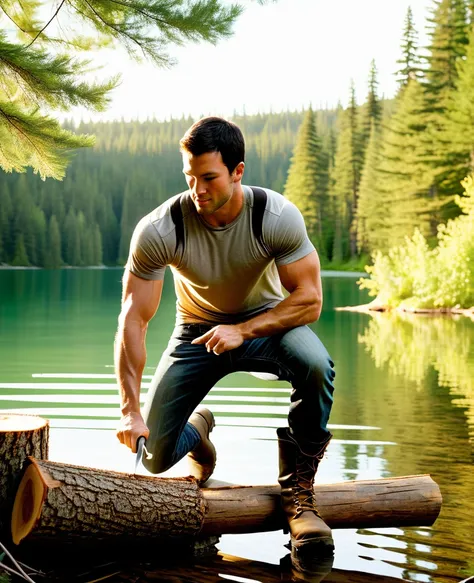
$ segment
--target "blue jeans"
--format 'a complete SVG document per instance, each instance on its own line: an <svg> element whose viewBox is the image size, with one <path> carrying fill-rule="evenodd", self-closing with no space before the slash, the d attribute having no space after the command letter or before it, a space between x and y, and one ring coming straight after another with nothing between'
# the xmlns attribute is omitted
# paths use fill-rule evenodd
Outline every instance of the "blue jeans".
<svg viewBox="0 0 474 583"><path fill-rule="evenodd" d="M151 473L164 472L197 446L200 440L198 432L188 421L191 414L217 382L228 374L239 371L271 373L292 384L288 421L289 426L296 440L315 444L324 442L330 434L326 428L333 400L334 365L322 343L309 327L301 326L280 334L246 341L239 348L217 355L207 352L205 345L194 345L190 342L213 327L202 324L183 324L175 328L152 381L144 408L144 419L150 431L146 447L153 455L152 459L144 460L144 464Z"/></svg>

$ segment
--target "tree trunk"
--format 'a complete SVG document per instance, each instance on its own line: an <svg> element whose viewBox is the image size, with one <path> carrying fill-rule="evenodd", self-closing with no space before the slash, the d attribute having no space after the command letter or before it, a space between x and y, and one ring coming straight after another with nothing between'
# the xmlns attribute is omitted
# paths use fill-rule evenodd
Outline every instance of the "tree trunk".
<svg viewBox="0 0 474 583"><path fill-rule="evenodd" d="M12 517L12 530L13 542L17 544L25 537L56 537L60 540L74 540L93 537L104 538L155 539L184 539L196 536L200 532L205 510L202 492L193 478L160 479L75 466L29 458L29 463L15 498Z"/></svg>
<svg viewBox="0 0 474 583"><path fill-rule="evenodd" d="M230 486L200 489L192 478L160 478L132 475L31 459L16 495L12 521L13 540L17 544L24 538L31 539L54 536L56 540L71 541L87 538L114 540L188 540L192 537L231 533L245 533L275 530L282 528L284 520L280 510L279 486ZM431 525L436 518L442 505L438 487L428 475L411 477L315 486L315 497L321 514L331 526L338 528L356 528L374 526L386 526Z"/></svg>
<svg viewBox="0 0 474 583"><path fill-rule="evenodd" d="M0 413L0 532L4 537L9 530L10 516L13 501L27 457L32 456L42 459L47 459L49 447L49 422L39 417L27 415L18 415L7 413Z"/></svg>

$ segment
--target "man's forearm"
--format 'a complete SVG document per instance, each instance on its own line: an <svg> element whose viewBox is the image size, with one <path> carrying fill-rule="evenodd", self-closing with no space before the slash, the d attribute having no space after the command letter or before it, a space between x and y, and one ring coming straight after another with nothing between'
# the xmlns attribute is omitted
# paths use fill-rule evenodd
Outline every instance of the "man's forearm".
<svg viewBox="0 0 474 583"><path fill-rule="evenodd" d="M134 321L130 322L120 322L115 341L115 369L120 391L122 415L140 412L140 391L142 376L146 361L146 349L145 345L146 327L143 327L139 322Z"/></svg>
<svg viewBox="0 0 474 583"><path fill-rule="evenodd" d="M295 327L312 323L318 319L321 311L322 303L321 298L314 294L309 295L305 290L301 289L293 292L279 304L274 308L247 321L237 325L246 340L261 337L269 336L283 332Z"/></svg>

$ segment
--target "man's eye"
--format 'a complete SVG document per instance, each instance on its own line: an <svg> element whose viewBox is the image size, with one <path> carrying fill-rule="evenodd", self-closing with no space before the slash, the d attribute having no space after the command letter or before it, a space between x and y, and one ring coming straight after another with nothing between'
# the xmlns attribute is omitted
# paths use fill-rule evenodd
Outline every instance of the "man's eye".
<svg viewBox="0 0 474 583"><path fill-rule="evenodd" d="M217 177L207 177L204 179L208 182L213 180Z"/></svg>

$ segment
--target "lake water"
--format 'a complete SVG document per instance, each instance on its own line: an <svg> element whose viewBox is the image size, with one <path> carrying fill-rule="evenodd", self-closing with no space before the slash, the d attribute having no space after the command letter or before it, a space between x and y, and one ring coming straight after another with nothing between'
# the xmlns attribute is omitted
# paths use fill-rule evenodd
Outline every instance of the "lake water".
<svg viewBox="0 0 474 583"><path fill-rule="evenodd" d="M336 393L330 424L334 436L316 479L322 483L429 473L439 485L444 499L441 514L433 527L422 527L334 531L336 547L334 570L324 581L371 581L375 583L394 579L425 582L459 581L474 573L474 322L465 317L377 314L371 315L335 311L334 307L367 302L366 293L358 290L355 276L324 274L324 308L320 321L313 326L336 362ZM115 440L114 430L118 419L118 396L113 377L113 342L121 294L121 269L87 270L0 270L0 410L34 413L51 419L51 460L131 472L135 457ZM217 479L240 484L276 484L278 463L275 427L285 424L289 387L283 382L266 382L242 373L224 378L205 401L216 415L217 426L212 435L218 451ZM233 555L232 568L214 564L215 572L222 575L206 580L280 581L280 561L286 554L287 537L280 532L251 535L225 535L217 546L224 555ZM173 326L175 301L171 278L168 273L161 306L150 326L147 341L148 359L143 382L143 395ZM205 581L184 568L169 569L153 580ZM184 461L165 475L187 475Z"/></svg>

